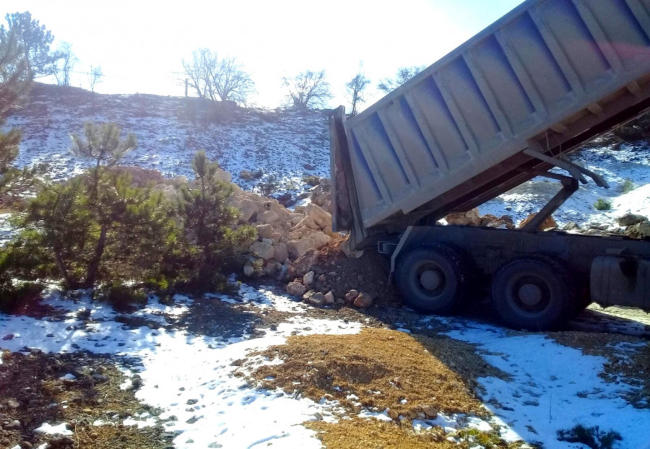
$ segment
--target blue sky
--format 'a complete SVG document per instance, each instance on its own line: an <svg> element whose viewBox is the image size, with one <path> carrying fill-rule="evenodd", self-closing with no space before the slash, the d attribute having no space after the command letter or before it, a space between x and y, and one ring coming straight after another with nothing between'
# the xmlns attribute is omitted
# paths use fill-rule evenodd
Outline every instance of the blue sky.
<svg viewBox="0 0 650 449"><path fill-rule="evenodd" d="M257 105L268 107L281 106L284 96L280 79L307 69L318 70L325 69L334 94L330 106L346 103L345 83L361 69L373 81L369 96L371 101L380 97L374 88L378 81L393 74L399 66L429 65L519 4L521 0L270 0L185 0L181 1L121 0L1 0L0 14L28 10L52 31L58 42L68 41L78 58L72 85L88 87L88 78L84 73L93 65L102 67L105 77L95 90L104 93L151 93L165 95L183 95L181 60L191 56L192 50L203 46L215 50L224 56L236 57L256 82L257 94L250 100Z"/></svg>

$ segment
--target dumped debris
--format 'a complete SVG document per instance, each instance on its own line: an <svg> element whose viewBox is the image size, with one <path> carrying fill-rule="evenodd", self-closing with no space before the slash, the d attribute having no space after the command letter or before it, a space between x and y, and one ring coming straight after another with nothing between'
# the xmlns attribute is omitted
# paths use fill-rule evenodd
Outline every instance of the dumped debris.
<svg viewBox="0 0 650 449"><path fill-rule="evenodd" d="M399 421L401 417L409 419L435 419L439 412L447 414L460 413L479 416L488 416L487 411L473 395L462 377L434 356L421 342L406 333L385 329L364 328L359 335L315 335L290 337L285 345L271 347L261 354L270 359L280 358L285 363L260 366L251 375L268 388L280 387L289 393L296 391L318 402L323 398L337 400L351 411L359 412L363 407L375 412L386 412L391 419Z"/></svg>

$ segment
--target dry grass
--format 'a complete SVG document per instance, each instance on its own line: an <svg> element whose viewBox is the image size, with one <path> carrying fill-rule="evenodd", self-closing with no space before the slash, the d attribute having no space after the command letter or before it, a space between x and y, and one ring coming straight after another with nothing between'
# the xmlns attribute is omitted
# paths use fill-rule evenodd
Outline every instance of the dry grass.
<svg viewBox="0 0 650 449"><path fill-rule="evenodd" d="M444 431L439 428L431 432L423 433L417 433L413 431L411 426L399 426L394 423L356 418L343 420L336 423L329 423L321 421L309 422L304 425L317 432L317 436L323 443L326 448L339 449L449 449L463 449L469 447L465 445L459 445L445 440Z"/></svg>
<svg viewBox="0 0 650 449"><path fill-rule="evenodd" d="M387 329L364 328L359 335L325 335L291 336L285 345L272 347L261 354L271 359L279 357L284 364L258 367L251 375L268 388L280 387L288 392L297 391L318 402L323 397L337 400L349 410L357 411L363 407L380 411L388 410L389 417L397 420L400 415L406 418L435 417L438 412L451 413L462 413L481 416L488 415L461 376L432 354L422 342L407 334ZM432 346L436 341L430 340Z"/></svg>

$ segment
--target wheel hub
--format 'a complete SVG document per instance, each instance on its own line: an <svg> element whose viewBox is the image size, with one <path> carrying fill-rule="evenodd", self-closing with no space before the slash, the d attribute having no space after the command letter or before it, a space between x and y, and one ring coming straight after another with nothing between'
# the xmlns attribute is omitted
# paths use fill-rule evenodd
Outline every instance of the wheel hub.
<svg viewBox="0 0 650 449"><path fill-rule="evenodd" d="M438 289L441 285L443 281L441 274L437 271L433 270L424 270L420 275L420 282L423 287L428 290L434 290Z"/></svg>
<svg viewBox="0 0 650 449"><path fill-rule="evenodd" d="M518 296L520 300L524 305L529 306L534 306L538 304L542 301L543 297L543 293L539 286L531 283L526 283L521 286L518 291Z"/></svg>

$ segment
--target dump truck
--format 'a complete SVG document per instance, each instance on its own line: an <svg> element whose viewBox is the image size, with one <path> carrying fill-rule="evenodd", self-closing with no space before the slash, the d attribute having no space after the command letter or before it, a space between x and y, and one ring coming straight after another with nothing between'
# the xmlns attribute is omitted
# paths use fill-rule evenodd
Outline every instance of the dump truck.
<svg viewBox="0 0 650 449"><path fill-rule="evenodd" d="M559 231L540 232L540 225L584 182L607 186L606 180L565 157L584 143L639 115L650 107L650 0L528 0L358 115L347 119L343 106L334 111L330 121L333 198L333 229L350 232L350 244L357 249L373 247L390 258L391 274L407 305L429 313L449 313L462 307L477 285L489 287L493 307L506 324L514 327L540 330L559 326L592 302L650 309L650 241L620 237L577 235ZM539 175L558 181L558 192L521 230L439 225L439 220L451 213L467 211Z"/></svg>

